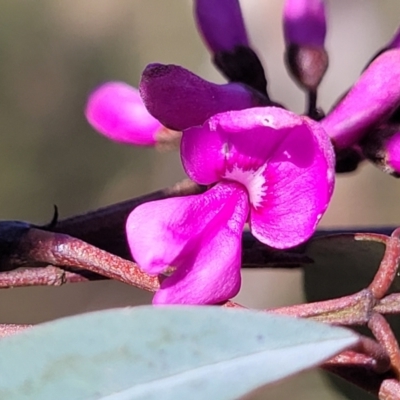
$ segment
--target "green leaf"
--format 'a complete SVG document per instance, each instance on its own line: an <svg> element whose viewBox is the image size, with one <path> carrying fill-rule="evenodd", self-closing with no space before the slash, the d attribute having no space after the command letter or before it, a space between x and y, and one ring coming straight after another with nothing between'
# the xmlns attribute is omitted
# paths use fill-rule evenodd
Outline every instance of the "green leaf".
<svg viewBox="0 0 400 400"><path fill-rule="evenodd" d="M154 399L236 399L255 389L316 365L356 342L358 337L350 331L314 322L252 311L225 309L217 307L156 307L146 306L129 309L116 309L66 318L44 324L0 341L0 398L10 400L38 399L43 400L105 399L109 400Z"/></svg>

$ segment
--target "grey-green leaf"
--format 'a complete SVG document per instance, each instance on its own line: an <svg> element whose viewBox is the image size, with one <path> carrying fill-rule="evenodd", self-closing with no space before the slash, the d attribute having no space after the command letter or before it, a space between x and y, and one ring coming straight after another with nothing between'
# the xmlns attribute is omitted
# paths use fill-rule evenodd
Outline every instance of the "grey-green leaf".
<svg viewBox="0 0 400 400"><path fill-rule="evenodd" d="M28 331L0 340L0 398L10 400L54 400L101 399L106 400L157 399L236 399L255 389L316 365L357 342L357 336L350 331L310 321L272 315L262 312L226 309L215 307L154 307L146 306L128 309L117 309L66 318L38 326Z"/></svg>

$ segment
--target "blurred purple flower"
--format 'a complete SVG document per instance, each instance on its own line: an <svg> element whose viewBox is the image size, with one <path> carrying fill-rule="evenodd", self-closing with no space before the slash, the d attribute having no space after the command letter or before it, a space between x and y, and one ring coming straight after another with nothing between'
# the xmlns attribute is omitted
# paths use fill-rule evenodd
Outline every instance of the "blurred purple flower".
<svg viewBox="0 0 400 400"><path fill-rule="evenodd" d="M400 130L399 130L391 136L387 141L385 145L386 149L386 158L385 160L388 168L390 168L390 173L400 177Z"/></svg>
<svg viewBox="0 0 400 400"><path fill-rule="evenodd" d="M326 33L326 27L325 6L323 0L286 0L284 7L283 20L283 28L286 45L285 54L285 59L289 71L294 79L300 86L313 94L311 99L313 103L316 101L316 90L320 83L328 67L328 55L324 48L324 44ZM309 114L312 115L317 104L309 104L311 108Z"/></svg>
<svg viewBox="0 0 400 400"><path fill-rule="evenodd" d="M326 29L325 6L323 0L286 0L284 7L283 20L285 43L290 44L303 45L308 46L323 47L326 34Z"/></svg>
<svg viewBox="0 0 400 400"><path fill-rule="evenodd" d="M232 51L238 46L249 46L247 35L241 11L239 0L194 0L195 16L198 28L205 42L213 53L217 53L221 51Z"/></svg>
<svg viewBox="0 0 400 400"><path fill-rule="evenodd" d="M176 269L171 276L166 277L152 302L159 304L171 303L212 304L226 300L237 294L240 287L241 237L245 221L249 222L251 231L260 241L270 246L282 249L295 246L307 240L314 232L317 224L328 205L334 185L334 153L328 137L318 123L279 108L265 107L223 113L213 116L202 126L194 127L184 131L181 144L181 154L183 165L189 177L199 184L214 186L203 195L174 198L147 203L136 208L130 215L127 222L127 237L133 257L143 270L151 274L163 273L170 268Z"/></svg>
<svg viewBox="0 0 400 400"><path fill-rule="evenodd" d="M149 146L154 145L156 141L156 134L161 131L163 127L160 122L150 115L143 103L138 90L122 82L109 82L100 86L91 93L86 104L85 113L87 119L94 129L113 141L134 145Z"/></svg>
<svg viewBox="0 0 400 400"><path fill-rule="evenodd" d="M400 104L400 49L393 49L385 52L378 56L368 67L363 73L359 79L346 95L320 123L330 136L336 148L347 148L358 142L368 131L372 127L384 122L396 109Z"/></svg>

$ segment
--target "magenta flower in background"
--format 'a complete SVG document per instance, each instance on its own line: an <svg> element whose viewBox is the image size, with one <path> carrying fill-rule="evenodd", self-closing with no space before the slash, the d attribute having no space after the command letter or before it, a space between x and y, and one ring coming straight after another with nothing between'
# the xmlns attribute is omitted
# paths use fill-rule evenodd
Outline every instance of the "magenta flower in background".
<svg viewBox="0 0 400 400"><path fill-rule="evenodd" d="M363 73L359 79L347 94L321 122L321 124L331 138L336 148L345 148L351 146L356 143L372 128L388 119L400 104L400 49L393 49L384 52L373 61Z"/></svg>
<svg viewBox="0 0 400 400"><path fill-rule="evenodd" d="M213 53L217 53L221 51L232 51L238 46L249 46L249 43L241 11L239 0L194 0L194 13L198 28L205 42Z"/></svg>
<svg viewBox="0 0 400 400"><path fill-rule="evenodd" d="M160 122L150 115L143 103L138 90L122 82L109 82L100 86L91 93L88 99L85 111L86 118L93 128L108 138L114 141L128 144L144 146L150 146L156 144L156 134L164 129Z"/></svg>
<svg viewBox="0 0 400 400"><path fill-rule="evenodd" d="M398 177L400 176L400 127L399 123L393 122L389 122L379 126L377 129L371 129L359 144L359 147L365 157L371 161L379 168L385 172Z"/></svg>
<svg viewBox="0 0 400 400"><path fill-rule="evenodd" d="M400 176L400 129L398 129L387 141L385 145L386 155L385 159L387 168L391 168L389 172L395 175Z"/></svg>
<svg viewBox="0 0 400 400"><path fill-rule="evenodd" d="M181 144L181 156L184 168L191 179L202 185L215 185L203 195L175 198L147 203L136 208L130 215L127 222L127 237L133 257L143 270L151 274L165 273L170 267L176 270L165 279L152 301L157 304L173 303L212 304L226 300L237 294L240 287L241 237L245 222L249 222L251 231L260 241L270 246L282 249L295 246L307 240L313 233L330 200L334 183L334 153L328 137L318 123L279 108L265 107L222 113L211 118L202 126L194 127L184 131Z"/></svg>

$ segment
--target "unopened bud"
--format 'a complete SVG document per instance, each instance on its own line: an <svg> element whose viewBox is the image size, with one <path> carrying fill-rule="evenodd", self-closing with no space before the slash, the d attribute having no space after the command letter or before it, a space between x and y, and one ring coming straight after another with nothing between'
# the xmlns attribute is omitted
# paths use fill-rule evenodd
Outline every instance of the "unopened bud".
<svg viewBox="0 0 400 400"><path fill-rule="evenodd" d="M269 104L269 100L247 86L236 83L231 83L220 85L209 82L179 66L173 65L151 64L144 69L139 87L142 98L149 112L166 127L173 130L181 131L192 126L201 125L209 118L215 114L227 111L244 109Z"/></svg>
<svg viewBox="0 0 400 400"><path fill-rule="evenodd" d="M328 67L328 56L324 48L324 44L326 33L326 22L324 1L320 0L286 0L284 8L283 23L286 46L285 58L289 70L298 84L308 90L315 91L322 79Z"/></svg>

